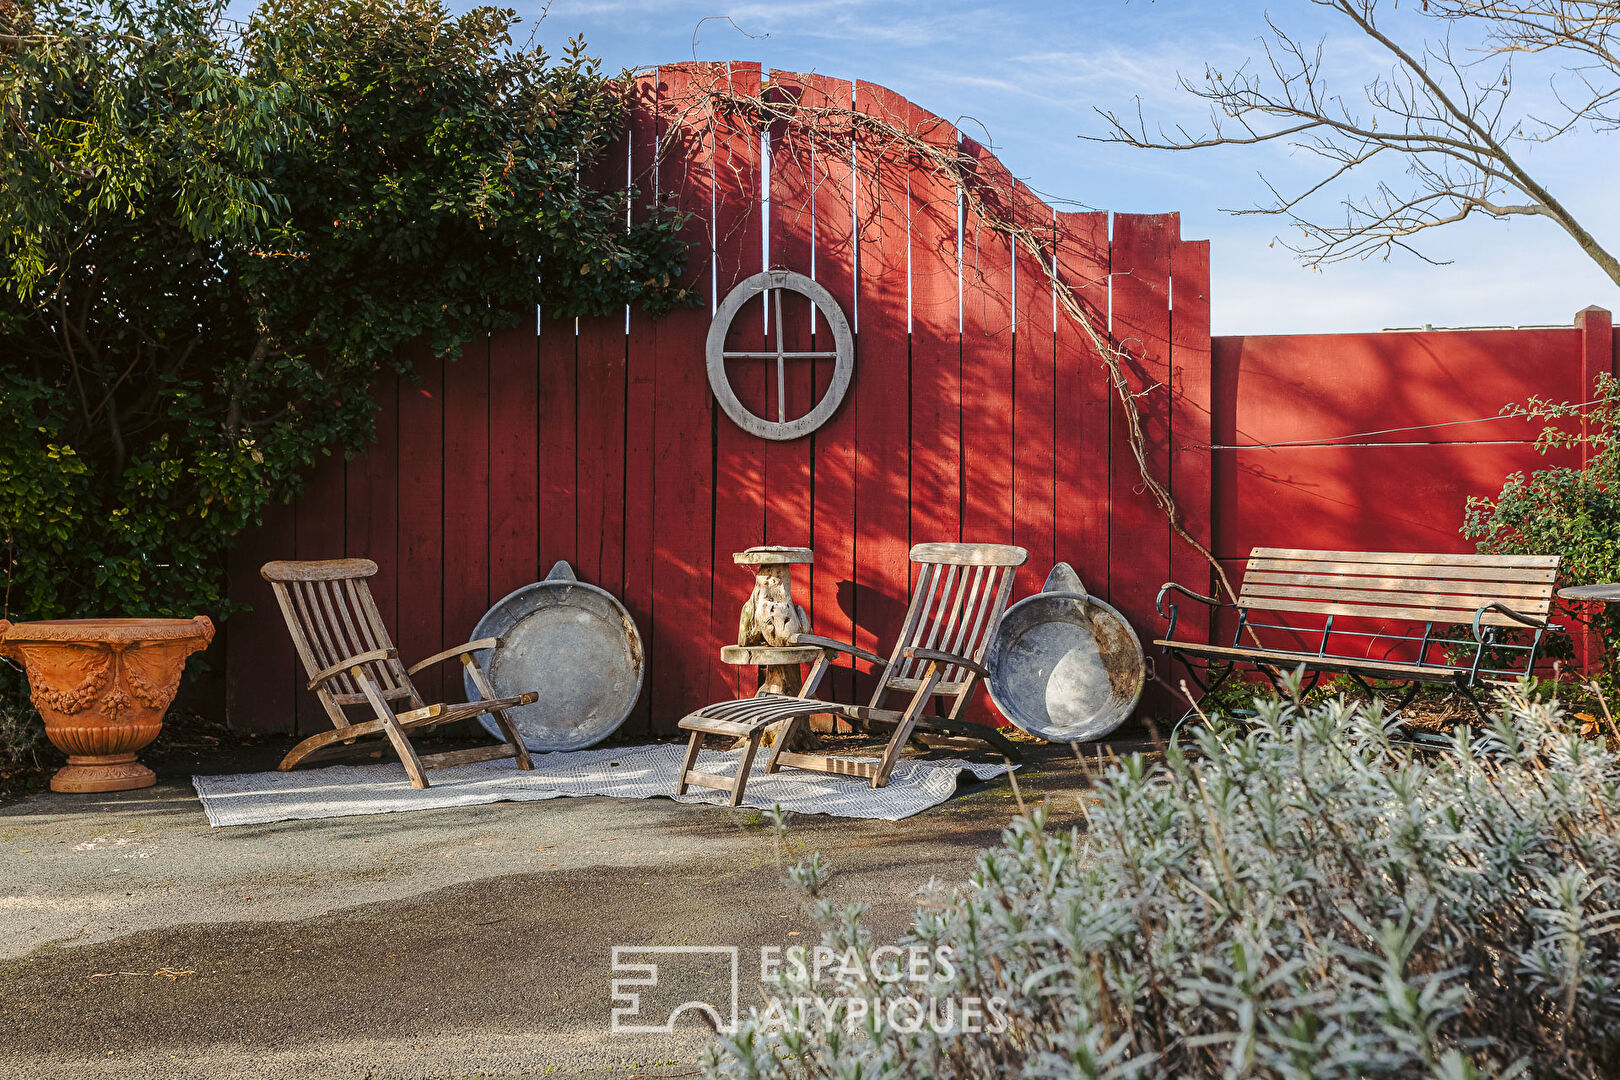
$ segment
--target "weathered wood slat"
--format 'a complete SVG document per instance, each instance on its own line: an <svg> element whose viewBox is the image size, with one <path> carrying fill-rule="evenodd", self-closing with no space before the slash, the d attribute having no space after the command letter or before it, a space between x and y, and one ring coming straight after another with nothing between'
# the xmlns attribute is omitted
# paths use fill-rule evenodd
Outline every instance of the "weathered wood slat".
<svg viewBox="0 0 1620 1080"><path fill-rule="evenodd" d="M1544 583L1498 581L1492 578L1446 579L1415 576L1367 577L1337 574L1267 571L1256 570L1252 566L1244 575L1244 584L1292 585L1311 586L1324 583L1333 588L1352 588L1428 594L1437 593L1470 594L1483 591L1494 597L1545 597L1550 595L1549 587L1556 572L1548 572L1548 581Z"/></svg>
<svg viewBox="0 0 1620 1080"><path fill-rule="evenodd" d="M1413 608L1387 607L1369 604L1326 603L1268 598L1255 598L1244 602L1244 606L1259 610L1289 611L1325 615L1342 615L1376 619L1391 619L1426 622L1472 623L1477 609L1469 608L1444 609L1440 608ZM1524 626L1517 621L1492 612L1482 616L1481 624L1496 626Z"/></svg>
<svg viewBox="0 0 1620 1080"><path fill-rule="evenodd" d="M1259 660L1288 670L1303 664L1308 668L1330 671L1381 674L1401 678L1423 678L1435 681L1453 681L1456 669L1443 666L1420 665L1373 659L1352 658L1296 651L1255 649L1155 640L1154 646L1171 645L1179 651L1218 659Z"/></svg>
<svg viewBox="0 0 1620 1080"><path fill-rule="evenodd" d="M1212 532L1213 464L1211 453L1214 398L1212 379L1210 320L1210 241L1181 239L1172 248L1171 434L1172 452L1168 480L1171 493L1182 515L1182 527L1213 551ZM1210 563L1191 545L1174 538L1171 542L1171 578L1207 595L1214 595L1216 584ZM1190 605L1182 614L1189 620L1185 632L1194 639L1208 639L1212 610L1202 605Z"/></svg>
<svg viewBox="0 0 1620 1080"><path fill-rule="evenodd" d="M945 565L965 565L1004 566L1018 564L1018 560L1027 560L1028 553L1015 545L979 543L948 544L925 542L912 545L910 556L914 561L937 563Z"/></svg>
<svg viewBox="0 0 1620 1080"><path fill-rule="evenodd" d="M906 222L911 162L905 143L862 129L855 134L856 168L860 177L855 193L857 232L858 343L861 390L845 409L856 414L856 497L861 526L855 550L854 599L857 624L854 644L876 649L897 636L905 609L896 601L908 592L909 498L899 494L910 490L909 362ZM885 87L862 81L855 84L854 111L910 131L916 107Z"/></svg>
<svg viewBox="0 0 1620 1080"><path fill-rule="evenodd" d="M630 307L626 345L624 558L624 591L621 598L641 632L645 657L662 655L656 639L661 629L657 616L654 583L657 508L655 482L656 428L659 422L656 377L660 338L657 321L640 306ZM630 178L639 193L632 206L632 222L645 222L658 197L660 181L657 168L658 108L659 79L654 73L638 75L634 81L628 116L630 136ZM647 680L625 726L626 732L652 733L653 680Z"/></svg>
<svg viewBox="0 0 1620 1080"><path fill-rule="evenodd" d="M418 380L402 382L399 392L399 465L397 554L394 559L397 585L396 620L397 644L403 656L429 655L443 646L443 602L446 567L444 552L443 360L421 347L413 349ZM443 701L444 683L440 672L434 670L415 683L419 692L430 700Z"/></svg>
<svg viewBox="0 0 1620 1080"><path fill-rule="evenodd" d="M716 570L713 561L714 407L703 364L692 362L691 344L705 340L712 310L714 143L709 91L726 80L725 65L689 63L659 67L659 136L661 145L684 148L659 162L658 183L680 212L691 214L679 236L689 247L684 285L704 300L700 307L677 310L657 321L656 379L659 422L655 425L653 590L657 598L652 665L661 675L664 693L652 698L653 723L674 721L695 702L715 699L710 682L723 689L729 670L718 659L719 642L711 634L711 587ZM736 573L728 565L719 572Z"/></svg>
<svg viewBox="0 0 1620 1080"><path fill-rule="evenodd" d="M1179 240L1179 214L1114 214L1111 247L1111 337L1125 357L1121 362L1139 415L1147 469L1161 484L1170 480L1171 352L1171 250ZM1110 579L1105 596L1135 626L1153 625L1152 600L1158 585L1170 579L1172 538L1168 522L1145 485L1116 393L1109 407L1112 416L1110 462ZM1144 709L1166 711L1171 701L1152 681L1143 693Z"/></svg>
<svg viewBox="0 0 1620 1080"><path fill-rule="evenodd" d="M856 517L856 411L849 401L812 437L814 464L812 600L810 618L819 635L853 643L856 637L853 587L855 579ZM837 120L837 110L849 110L853 101L852 83L812 73L796 77L803 89L802 102L807 109L827 110L820 141L812 158L814 260L811 268L818 283L827 289L854 323L856 241L853 222L853 133ZM823 694L845 700L854 694L853 673L844 667L829 672ZM813 361L818 389L829 384L834 366L830 360ZM820 325L814 339L817 347L825 347L832 335ZM866 394L864 379L857 375L852 393Z"/></svg>
<svg viewBox="0 0 1620 1080"><path fill-rule="evenodd" d="M766 451L769 444L721 415L714 429L714 519L712 523L709 640L714 651L737 637L737 613L753 588L750 576L731 569L732 553L766 542ZM717 298L725 298L740 281L762 270L760 137L758 131L733 110L716 110L712 125L714 205L713 216ZM755 360L730 364L732 384L744 402L760 415L775 416L775 366ZM760 65L734 62L714 70L717 86L746 100L758 96L761 86ZM757 350L766 342L763 304L746 306L733 320L729 348ZM756 669L722 664L712 666L708 697L746 694L755 688L741 682L745 670L751 681Z"/></svg>
<svg viewBox="0 0 1620 1080"><path fill-rule="evenodd" d="M942 541L961 540L962 440L962 366L959 313L959 261L957 191L953 181L943 176L921 155L914 153L909 157L910 341L911 490L910 535ZM955 157L958 135L951 123L915 107L908 118L916 138L937 151Z"/></svg>
<svg viewBox="0 0 1620 1080"><path fill-rule="evenodd" d="M460 357L444 367L444 427L443 558L446 566L454 568L444 591L439 641L431 651L465 640L490 606L489 579L490 551L490 397L489 339L486 335L464 345ZM434 673L440 679L440 696L461 696L461 681L452 670Z"/></svg>
<svg viewBox="0 0 1620 1080"><path fill-rule="evenodd" d="M1011 397L1014 436L1012 540L1029 551L1029 559L1016 572L1020 593L1036 593L1055 560L1056 500L1055 480L1056 458L1054 401L1056 385L1052 274L1055 240L1054 210L1022 183L1013 182L1013 223L1040 246L1038 255L1024 242L1015 243L1014 382Z"/></svg>
<svg viewBox="0 0 1620 1080"><path fill-rule="evenodd" d="M769 265L805 271L812 265L813 140L802 124L777 123L769 132ZM770 441L764 449L765 461L763 483L767 508L762 542L770 545L810 547L812 543L813 441L806 438L789 441ZM817 402L816 363L802 362L786 365L786 413L789 417L807 415ZM813 304L799 301L785 304L781 329L784 350L814 352ZM803 86L794 79L779 81L773 76L766 94L772 101L802 104Z"/></svg>
<svg viewBox="0 0 1620 1080"><path fill-rule="evenodd" d="M1250 558L1301 560L1344 563L1394 563L1424 566L1531 568L1555 568L1558 563L1558 555L1509 555L1343 551L1257 547L1251 551Z"/></svg>
<svg viewBox="0 0 1620 1080"><path fill-rule="evenodd" d="M1110 420L1115 407L1106 368L1090 336L1069 312L1060 308L1057 315L1056 416L1058 508L1056 558L1070 562L1090 588L1106 597L1109 593L1110 561L1109 532L1110 510ZM1056 263L1058 276L1088 317L1088 322L1106 335L1110 299L1108 213L1059 211L1056 216L1057 238Z"/></svg>
<svg viewBox="0 0 1620 1080"><path fill-rule="evenodd" d="M1474 610L1498 600L1526 614L1543 615L1550 609L1551 596L1505 598L1493 593L1459 594L1411 591L1387 592L1316 585L1304 587L1245 582L1241 590L1240 604L1248 604L1260 598L1288 598L1339 603L1344 602L1384 605L1394 607Z"/></svg>
<svg viewBox="0 0 1620 1080"><path fill-rule="evenodd" d="M1535 568L1410 565L1391 563L1352 563L1260 558L1251 558L1248 569L1273 572L1308 573L1340 573L1350 575L1426 578L1465 581L1475 580L1550 583L1556 579L1557 567Z"/></svg>

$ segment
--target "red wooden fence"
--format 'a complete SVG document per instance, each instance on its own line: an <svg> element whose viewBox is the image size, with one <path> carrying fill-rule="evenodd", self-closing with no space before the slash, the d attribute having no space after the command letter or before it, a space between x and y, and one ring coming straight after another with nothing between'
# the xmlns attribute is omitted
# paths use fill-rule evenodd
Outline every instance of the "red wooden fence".
<svg viewBox="0 0 1620 1080"><path fill-rule="evenodd" d="M548 319L471 344L454 363L418 357L419 381L383 381L377 443L352 461L325 461L296 506L276 509L233 553L233 595L256 609L229 620L230 717L242 729L311 732L326 723L300 685L286 635L255 567L270 557L370 556L383 568L373 585L407 659L462 640L492 602L566 557L584 578L622 596L648 643L647 691L629 730L667 730L690 707L747 690L741 672L718 662L752 582L730 553L761 543L810 545L817 561L798 587L819 633L887 649L908 596L908 545L938 539L1020 543L1032 552L1018 588L1033 591L1057 558L1071 560L1088 584L1146 627L1154 590L1172 571L1201 580L1139 484L1102 364L1079 328L1054 312L1051 267L1131 349L1157 468L1188 494L1194 527L1208 533L1208 244L1180 240L1177 215L1113 217L1100 213L1058 213L1013 179L990 152L884 87L729 63L664 67L639 82L628 132L600 166L604 176L632 175L693 213L691 282L709 303L663 318ZM703 345L714 299L768 264L807 273L831 291L857 331L856 375L841 410L811 437L784 444L751 437L716 408L705 377ZM745 114L709 105L713 87L819 108L853 109L962 155L979 199L1042 238L1039 259L959 205L958 191L905 142L854 127L813 137L795 121L762 133ZM830 364L795 372L789 409L802 412L828 381ZM826 346L826 331L800 316L784 327L793 342ZM764 372L737 372L743 398L762 412ZM674 146L650 171L656 142ZM1168 451L1179 428L1188 448Z"/></svg>
<svg viewBox="0 0 1620 1080"><path fill-rule="evenodd" d="M296 505L276 508L232 553L232 596L255 606L227 623L229 720L245 730L313 732L327 725L303 682L258 565L270 558L372 557L382 568L373 588L407 661L462 641L489 604L563 560L625 601L647 644L647 688L626 733L667 732L690 707L749 690L740 671L718 662L752 582L730 553L761 543L812 546L816 562L795 586L819 633L886 649L908 594L907 547L921 541L1014 542L1032 552L1017 592L1033 592L1056 559L1067 560L1149 640L1158 628L1151 601L1166 578L1207 589L1209 566L1172 532L1142 487L1106 370L1081 329L1053 308L1052 272L1127 351L1153 472L1169 484L1190 529L1235 570L1251 545L1466 551L1458 530L1466 495L1496 492L1505 473L1539 465L1522 420L1457 425L1534 394L1579 401L1616 353L1607 313L1586 313L1575 329L1210 339L1208 243L1180 239L1178 216L1055 212L952 126L881 87L734 63L663 67L637 83L628 132L599 166L603 178L631 175L692 213L690 282L709 302L654 321L641 312L513 329L469 345L454 363L418 356L419 379L379 383L378 442L352 461L325 461ZM857 332L855 379L840 411L811 437L783 444L750 437L716 408L704 370L711 305L741 279L770 265L808 273L833 294ZM1043 239L1039 260L975 214L911 146L835 119L847 107L963 156L976 199ZM803 120L760 131L746 115L711 106L715 88L801 104ZM789 414L803 413L829 381L828 361L792 373ZM790 347L826 347L826 330L802 315L783 321ZM738 368L732 382L757 413L765 412L766 375ZM425 672L424 692L460 691ZM762 323L739 316L742 335L764 334Z"/></svg>

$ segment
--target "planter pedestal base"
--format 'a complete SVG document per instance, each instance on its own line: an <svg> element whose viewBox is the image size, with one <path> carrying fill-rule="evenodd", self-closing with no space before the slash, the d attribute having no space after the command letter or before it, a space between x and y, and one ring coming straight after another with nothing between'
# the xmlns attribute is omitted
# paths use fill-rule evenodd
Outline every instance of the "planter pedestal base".
<svg viewBox="0 0 1620 1080"><path fill-rule="evenodd" d="M136 753L97 755L70 755L66 766L53 775L49 785L52 791L71 793L87 793L132 790L153 786L156 781L155 773L137 760Z"/></svg>

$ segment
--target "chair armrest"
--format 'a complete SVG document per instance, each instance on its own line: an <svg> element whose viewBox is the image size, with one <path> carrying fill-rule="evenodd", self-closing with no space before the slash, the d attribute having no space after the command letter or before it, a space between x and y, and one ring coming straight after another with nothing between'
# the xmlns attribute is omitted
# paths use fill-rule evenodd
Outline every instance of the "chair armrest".
<svg viewBox="0 0 1620 1080"><path fill-rule="evenodd" d="M1481 625L1484 615L1491 611L1495 611L1526 626L1542 630L1548 629L1549 625L1548 620L1538 619L1518 612L1498 600L1482 606L1475 614L1472 629L1476 641L1482 641Z"/></svg>
<svg viewBox="0 0 1620 1080"><path fill-rule="evenodd" d="M1161 618L1169 619L1164 609L1163 603L1167 594L1174 592L1213 607L1223 606L1222 602L1214 598L1197 593L1174 582L1166 582L1161 587L1155 599L1155 608Z"/></svg>
<svg viewBox="0 0 1620 1080"><path fill-rule="evenodd" d="M428 657L407 669L407 675L412 675L430 666L467 653L501 647L500 638L486 638L469 642Z"/></svg>
<svg viewBox="0 0 1620 1080"><path fill-rule="evenodd" d="M793 635L789 644L819 647L830 652L841 652L863 659L880 666L887 667L889 662L883 657L854 645L818 635L801 633Z"/></svg>
<svg viewBox="0 0 1620 1080"><path fill-rule="evenodd" d="M339 662L317 672L309 681L307 687L313 691L332 678L364 663L396 659L398 655L395 648L366 651L344 659Z"/></svg>
<svg viewBox="0 0 1620 1080"><path fill-rule="evenodd" d="M988 678L989 671L976 661L961 655L943 651L916 647L908 647L903 650L903 655L908 658L924 660L949 666L959 666L971 671L983 678Z"/></svg>

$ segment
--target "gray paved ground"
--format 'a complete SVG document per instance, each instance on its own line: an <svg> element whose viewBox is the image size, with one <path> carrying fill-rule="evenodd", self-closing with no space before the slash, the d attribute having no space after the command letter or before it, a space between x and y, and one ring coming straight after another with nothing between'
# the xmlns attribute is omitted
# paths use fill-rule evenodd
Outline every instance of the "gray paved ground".
<svg viewBox="0 0 1620 1080"><path fill-rule="evenodd" d="M173 776L143 792L97 796L41 795L0 807L0 1077L383 1077L691 1076L706 1032L691 1021L665 1036L615 1035L610 1030L610 948L615 945L740 945L744 1002L756 990L758 946L813 941L815 930L802 903L783 887L769 832L753 811L589 798L210 830L188 783ZM908 922L919 887L964 881L980 848L994 842L1014 811L1009 785L1003 780L965 791L939 808L898 824L797 817L789 839L798 851L821 850L836 867L830 897L867 903L879 935L894 938ZM1055 823L1073 822L1084 775L1066 749L1040 747L1020 781L1026 799L1050 798ZM646 1009L708 994L717 974L701 960L672 962ZM170 979L160 969L194 973Z"/></svg>

